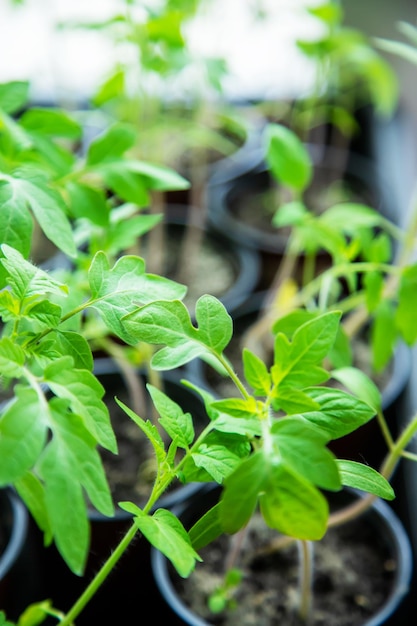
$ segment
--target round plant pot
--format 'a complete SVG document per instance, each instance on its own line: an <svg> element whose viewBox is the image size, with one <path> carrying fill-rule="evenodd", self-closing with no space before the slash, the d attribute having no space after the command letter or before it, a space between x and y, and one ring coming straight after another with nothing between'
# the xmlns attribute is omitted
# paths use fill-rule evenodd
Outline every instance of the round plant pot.
<svg viewBox="0 0 417 626"><path fill-rule="evenodd" d="M143 437L139 428L120 408L115 401L115 395L130 408L129 396L120 371L111 359L96 359L94 372L106 390L104 399L109 408L111 419L118 441L119 455L102 452L103 461L116 507L114 518L106 517L94 510L90 510L91 541L88 559L84 575L79 577L71 573L54 545L43 550L43 596L52 598L55 606L64 611L68 611L131 526L133 516L116 506L118 501L129 500L143 507L151 486L142 489L140 477L146 472L146 461L140 462L139 456L143 454ZM157 595L150 567L150 544L139 532L108 578L76 620L78 626L96 624L129 623L138 606L138 600L152 607ZM167 372L162 375L163 387L173 400L192 414L197 424L199 420L207 419L203 406L197 395L180 383L180 374L176 372ZM169 508L189 498L200 487L198 483L179 484L160 498L154 508ZM148 379L143 372L138 371L138 376L144 385ZM150 420L150 399L146 398L146 405L147 416ZM152 448L149 444L150 456L153 456Z"/></svg>
<svg viewBox="0 0 417 626"><path fill-rule="evenodd" d="M188 245L188 228L191 212L198 209L181 205L170 206L166 219L160 226L164 229L165 235L162 245L165 252L161 270L162 275L187 285L187 294L183 301L193 313L197 299L202 295L207 293L218 298L229 312L233 312L257 287L261 270L261 261L259 253L235 243L208 225L198 220L192 224L192 243ZM149 255L145 238L143 255L148 265Z"/></svg>
<svg viewBox="0 0 417 626"><path fill-rule="evenodd" d="M324 539L314 543L315 577L311 626L380 626L390 624L405 624L403 611L412 573L411 545L401 521L386 503L378 500L356 520L328 530ZM296 545L291 545L268 553L265 561L258 549L256 558L251 558L251 539L259 540L256 525L246 533L241 562L235 566L243 568L243 582L235 597L238 609L212 616L206 607L208 593L218 584L224 574L224 557L230 546L230 537L223 536L199 552L204 559L187 580L180 579L167 559L159 551L151 549L152 570L160 593L171 613L166 622L173 626L220 626L258 624L273 626L280 624L298 626L302 623L294 617L294 599L296 593L298 571ZM187 529L211 506L217 502L220 489L217 485L173 510ZM330 507L337 509L361 496L350 489L331 496ZM266 529L265 539L273 541L273 531L265 527L261 519L258 527ZM268 576L264 583L263 569ZM368 579L373 583L368 588Z"/></svg>
<svg viewBox="0 0 417 626"><path fill-rule="evenodd" d="M398 434L402 399L405 392L410 378L412 365L412 354L410 348L403 343L398 343L392 359L381 381L376 383L381 385L382 409L394 437ZM375 418L352 433L330 443L329 447L338 457L360 461L365 461L378 469L387 452L387 445ZM233 313L234 336L225 351L239 376L243 376L241 339L245 332L258 318L267 294L265 290L253 294ZM185 366L185 377L190 379L197 385L205 389L218 398L236 395L236 390L233 384L229 379L222 376L201 359L195 359Z"/></svg>
<svg viewBox="0 0 417 626"><path fill-rule="evenodd" d="M211 225L220 232L226 234L231 241L259 251L262 261L262 281L259 288L268 288L280 263L288 242L288 232L284 229L277 229L272 224L272 215L278 207L278 199L272 194L278 187L265 162L263 148L259 148L242 153L239 158L226 164L222 172L218 171L212 178L207 189L208 218ZM314 167L313 181L305 193L305 201L310 210L317 212L321 211L327 206L345 200L347 190L349 201L364 203L378 210L386 217L397 223L399 218L394 211L394 204L386 184L382 184L372 161L361 155L349 153L348 158L338 149L327 147L324 151L317 145L307 145ZM328 263L328 254L323 252L319 254L318 262L325 268ZM343 189L334 197L329 195L328 190L341 183ZM300 263L303 257L301 253Z"/></svg>
<svg viewBox="0 0 417 626"><path fill-rule="evenodd" d="M33 572L30 568L30 562L31 554L28 541L28 514L26 508L14 491L10 488L0 489L0 610L4 611L9 619L17 619L21 612L32 599L35 592L36 580Z"/></svg>

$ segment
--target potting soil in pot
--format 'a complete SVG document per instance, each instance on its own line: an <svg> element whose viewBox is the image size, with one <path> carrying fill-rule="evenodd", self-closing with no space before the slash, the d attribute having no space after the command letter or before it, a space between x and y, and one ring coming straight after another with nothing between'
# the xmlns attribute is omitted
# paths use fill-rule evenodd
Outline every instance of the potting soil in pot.
<svg viewBox="0 0 417 626"><path fill-rule="evenodd" d="M270 542L277 539L277 533L266 527L259 515L254 519L244 540L242 553L235 565L243 572L243 579L234 596L237 608L215 615L210 612L207 605L208 597L221 584L225 558L232 548L233 538L224 536L200 552L203 559L189 579L183 580L175 579L175 584L187 605L209 623L218 626L306 626L297 616L296 610L298 599L298 552L295 543L277 549L265 550ZM378 535L371 526L355 521L342 527L330 529L323 540L313 544L315 562L314 581L314 602L313 617L310 626L361 626L386 600L392 584L396 564L386 549L378 540Z"/></svg>

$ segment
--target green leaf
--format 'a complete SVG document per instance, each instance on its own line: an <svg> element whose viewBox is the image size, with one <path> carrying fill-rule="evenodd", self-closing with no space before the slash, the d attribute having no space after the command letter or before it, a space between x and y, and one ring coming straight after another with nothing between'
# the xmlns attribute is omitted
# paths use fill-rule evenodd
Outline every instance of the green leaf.
<svg viewBox="0 0 417 626"><path fill-rule="evenodd" d="M275 178L284 185L294 189L300 192L304 190L310 182L312 175L312 164L307 150L304 145L296 135L292 131L285 127L277 124L269 124L266 128L265 132L266 156L266 162Z"/></svg>
<svg viewBox="0 0 417 626"><path fill-rule="evenodd" d="M43 455L39 470L45 483L45 500L56 545L62 557L74 573L81 575L84 569L89 545L89 526L87 516L86 504L79 481L74 479L72 463L73 459L66 454L66 450L56 441L52 441Z"/></svg>
<svg viewBox="0 0 417 626"><path fill-rule="evenodd" d="M362 371L354 367L345 367L343 368L336 369L331 372L332 378L342 383L345 387L373 409L377 413L381 408L381 394L378 388L372 380Z"/></svg>
<svg viewBox="0 0 417 626"><path fill-rule="evenodd" d="M108 328L128 343L135 343L138 339L133 332L137 326L127 321L126 316L141 305L157 300L183 298L186 292L186 287L163 277L145 273L145 264L142 258L131 256L120 257L111 270L106 255L102 252L98 252L93 259L88 274L92 297L90 306L98 310Z"/></svg>
<svg viewBox="0 0 417 626"><path fill-rule="evenodd" d="M383 276L380 272L374 271L376 272L367 272L364 277L364 283L366 299L366 304L368 311L372 312L376 309L380 302L383 294L383 290L384 284Z"/></svg>
<svg viewBox="0 0 417 626"><path fill-rule="evenodd" d="M71 182L67 186L71 214L76 218L85 218L95 225L105 228L109 227L110 215L110 208L106 201L103 191L89 187L80 183Z"/></svg>
<svg viewBox="0 0 417 626"><path fill-rule="evenodd" d="M271 378L267 368L263 361L256 355L246 348L244 348L242 353L245 379L252 388L254 395L258 395L263 396L268 395L271 387Z"/></svg>
<svg viewBox="0 0 417 626"><path fill-rule="evenodd" d="M6 407L0 419L0 485L4 486L12 484L25 475L28 470L32 469L38 459L45 444L47 436L47 424L46 417L43 413L44 409L36 391L29 388L17 386L15 390L15 397Z"/></svg>
<svg viewBox="0 0 417 626"><path fill-rule="evenodd" d="M199 328L195 328L191 322L190 314L185 305L178 300L170 302L154 302L137 310L123 319L127 332L137 341L143 341L153 344L161 344L166 346L154 355L152 359L152 366L158 369L171 369L187 363L194 358L207 353L220 354L228 344L232 335L232 321L224 306L213 296L206 295L200 297L196 305L196 318Z"/></svg>
<svg viewBox="0 0 417 626"><path fill-rule="evenodd" d="M217 410L237 418L251 418L257 415L259 408L256 401L252 396L246 399L238 398L230 398L218 400L211 403L211 406Z"/></svg>
<svg viewBox="0 0 417 626"><path fill-rule="evenodd" d="M0 240L3 244L7 244L17 250L27 259L31 248L31 241L33 229L33 221L27 208L26 203L23 199L14 197L13 188L7 181L0 180L0 209L2 217L0 221Z"/></svg>
<svg viewBox="0 0 417 626"><path fill-rule="evenodd" d="M78 481L86 491L89 499L94 507L106 516L112 516L114 512L110 492L99 453L96 445L96 441L87 430L81 417L68 411L68 404L67 400L55 398L50 401L51 415L51 427L53 431L52 445L59 461L72 467L72 479ZM49 448L51 444L48 444L47 455L52 454Z"/></svg>
<svg viewBox="0 0 417 626"><path fill-rule="evenodd" d="M191 415L188 413L184 413L181 407L162 391L151 384L147 384L147 388L150 394L155 407L160 416L159 421L162 426L169 435L176 443L181 448L187 449L194 439L194 429Z"/></svg>
<svg viewBox="0 0 417 626"><path fill-rule="evenodd" d="M106 185L117 195L124 201L134 203L140 207L145 207L150 203L150 198L144 181L142 177L129 169L125 160L105 162L100 166L99 171Z"/></svg>
<svg viewBox="0 0 417 626"><path fill-rule="evenodd" d="M67 291L66 286L56 280L49 274L25 260L19 252L5 244L0 247L4 257L1 261L8 274L8 285L21 300L32 298L34 296L52 294L56 293L61 295Z"/></svg>
<svg viewBox="0 0 417 626"><path fill-rule="evenodd" d="M19 378L22 374L25 361L25 352L19 345L7 337L0 338L0 375L9 378Z"/></svg>
<svg viewBox="0 0 417 626"><path fill-rule="evenodd" d="M278 228L288 226L298 226L304 223L306 219L310 214L303 202L299 201L293 201L281 205L275 213L272 220L272 224Z"/></svg>
<svg viewBox="0 0 417 626"><path fill-rule="evenodd" d="M198 551L210 543L224 532L220 520L219 513L220 503L218 503L208 511L189 529L189 537L194 549Z"/></svg>
<svg viewBox="0 0 417 626"><path fill-rule="evenodd" d="M417 325L415 322L415 314L417 303L417 263L404 269L401 274L400 283L398 293L398 304L395 316L395 322L405 342L409 345L413 345L417 339Z"/></svg>
<svg viewBox="0 0 417 626"><path fill-rule="evenodd" d="M52 189L46 186L44 182L39 180L32 180L15 177L7 177L7 183L11 188L11 193L9 203L28 205L31 209L42 230L48 239L54 243L58 248L71 257L76 257L76 250L71 226L66 215L66 207L60 195Z"/></svg>
<svg viewBox="0 0 417 626"><path fill-rule="evenodd" d="M320 407L319 411L304 412L303 417L323 431L330 440L333 440L346 435L366 423L375 416L375 409L370 406L361 400L341 390L323 387L314 387L305 391Z"/></svg>
<svg viewBox="0 0 417 626"><path fill-rule="evenodd" d="M115 401L122 409L136 424L146 436L153 447L157 461L160 465L165 462L166 456L164 442L156 426L150 420L145 420L139 416L116 397Z"/></svg>
<svg viewBox="0 0 417 626"><path fill-rule="evenodd" d="M188 577L195 567L196 561L202 560L193 548L187 533L179 520L170 511L163 509L159 509L151 516L147 515L141 511L134 519L137 526L150 543L170 560L180 576L184 578Z"/></svg>
<svg viewBox="0 0 417 626"><path fill-rule="evenodd" d="M263 492L260 496L260 504L261 512L267 525L286 535L299 539L315 541L322 539L326 531L329 512L326 498L310 482L291 472L283 465L279 464L272 467Z"/></svg>
<svg viewBox="0 0 417 626"><path fill-rule="evenodd" d="M318 405L303 391L295 389L291 386L287 386L284 384L275 389L274 390L272 395L274 411L282 410L289 415L307 411L312 411L318 408Z"/></svg>
<svg viewBox="0 0 417 626"><path fill-rule="evenodd" d="M224 482L224 489L221 496L219 511L219 519L224 531L232 534L237 532L247 524L254 513L258 500L259 494L264 490L267 477L268 469L263 452L259 451L253 453L238 466L233 473L226 478ZM241 497L244 492L245 497Z"/></svg>
<svg viewBox="0 0 417 626"><path fill-rule="evenodd" d="M299 387L305 386L322 382L327 379L328 375L322 368L317 366L325 357L334 343L338 329L340 317L340 312L333 312L325 313L305 323L296 330L290 343L283 334L279 333L275 341L275 352L274 364L271 369L273 383L277 386L281 385Z"/></svg>
<svg viewBox="0 0 417 626"><path fill-rule="evenodd" d="M4 612L2 611L0 611L0 626L15 626L15 622L11 622L6 619L6 616ZM31 626L30 624L29 626Z"/></svg>
<svg viewBox="0 0 417 626"><path fill-rule="evenodd" d="M118 69L107 79L100 85L98 91L94 95L92 99L93 103L98 107L99 107L116 97L122 96L125 89L125 71L122 69Z"/></svg>
<svg viewBox="0 0 417 626"><path fill-rule="evenodd" d="M53 606L51 600L46 600L34 603L29 605L20 616L16 626L37 626L45 621L51 614L53 610ZM3 625L8 626L9 622L8 622ZM0 626L3 624L0 620Z"/></svg>
<svg viewBox="0 0 417 626"><path fill-rule="evenodd" d="M29 96L29 83L26 81L11 81L6 83L0 84L0 108L7 113L12 114L18 111L27 103Z"/></svg>
<svg viewBox="0 0 417 626"><path fill-rule="evenodd" d="M374 313L374 318L371 333L372 365L374 371L382 371L392 358L395 344L397 337L397 329L395 325L395 311L392 303L386 300L382 300Z"/></svg>
<svg viewBox="0 0 417 626"><path fill-rule="evenodd" d="M125 160L126 167L132 172L140 175L144 180L146 188L163 191L173 190L182 190L190 188L190 182L174 170L165 166L137 160Z"/></svg>
<svg viewBox="0 0 417 626"><path fill-rule="evenodd" d="M62 311L61 307L49 301L40 301L42 302L35 303L31 306L26 307L25 313L25 317L33 321L36 321L38 326L41 330L46 329L56 329L60 322Z"/></svg>
<svg viewBox="0 0 417 626"><path fill-rule="evenodd" d="M45 490L43 484L33 472L26 472L23 476L14 483L14 487L33 517L39 529L43 530L44 536L44 545L49 545L53 538L49 519L46 508L45 497Z"/></svg>
<svg viewBox="0 0 417 626"><path fill-rule="evenodd" d="M70 357L61 357L50 364L44 371L44 379L53 392L60 398L64 398L69 401L72 411L81 417L88 432L104 447L115 453L117 449L117 445L110 421L108 409L102 399L104 395L104 388L91 371L74 368L73 362Z"/></svg>
<svg viewBox="0 0 417 626"><path fill-rule="evenodd" d="M78 333L71 331L59 331L56 335L56 345L60 354L72 357L75 369L84 369L92 371L93 367L93 357L90 346L85 338Z"/></svg>
<svg viewBox="0 0 417 626"><path fill-rule="evenodd" d="M81 126L63 110L40 108L33 107L26 111L21 117L19 121L23 128L30 131L53 137L63 137L73 139L78 139L81 135Z"/></svg>
<svg viewBox="0 0 417 626"><path fill-rule="evenodd" d="M340 479L333 454L324 446L328 441L328 436L310 423L305 421L302 417L293 416L280 419L273 426L271 430L282 463L289 470L321 488L336 491L341 487Z"/></svg>
<svg viewBox="0 0 417 626"><path fill-rule="evenodd" d="M192 453L192 459L196 467L205 470L210 477L210 480L214 480L220 484L231 474L241 462L242 454L242 450L239 443L235 448L230 443L230 447L225 446L222 440L217 435L205 439L203 443L199 445L198 449ZM187 477L188 482L195 479L190 476L190 467L184 467L184 473ZM231 437L235 438L236 433ZM245 449L246 454L248 449ZM219 441L218 445L215 443Z"/></svg>
<svg viewBox="0 0 417 626"><path fill-rule="evenodd" d="M93 166L103 162L120 158L125 152L133 146L136 140L136 131L129 125L121 123L116 123L109 128L90 143L87 154L87 166Z"/></svg>
<svg viewBox="0 0 417 626"><path fill-rule="evenodd" d="M371 467L357 462L339 459L337 462L342 482L346 486L353 487L387 500L392 500L396 497L394 491L390 484L381 474Z"/></svg>

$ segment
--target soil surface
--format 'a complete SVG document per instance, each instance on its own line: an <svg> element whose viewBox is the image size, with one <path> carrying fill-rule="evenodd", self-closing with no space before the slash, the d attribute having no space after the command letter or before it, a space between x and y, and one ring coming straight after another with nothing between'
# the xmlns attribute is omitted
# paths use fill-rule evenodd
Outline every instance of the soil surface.
<svg viewBox="0 0 417 626"><path fill-rule="evenodd" d="M299 594L298 587L298 551L295 543L279 549L264 550L278 535L268 528L258 515L246 535L239 559L235 564L243 573L243 581L234 594L235 608L215 615L210 612L207 606L208 597L222 583L225 557L233 548L233 538L224 536L200 552L203 559L189 579L183 580L174 579L175 585L186 604L211 624L218 626L306 626L297 614ZM309 626L361 626L384 602L389 594L396 566L396 562L387 551L373 526L356 521L338 528L330 529L323 540L313 544L315 566L314 573L313 593L314 597Z"/></svg>

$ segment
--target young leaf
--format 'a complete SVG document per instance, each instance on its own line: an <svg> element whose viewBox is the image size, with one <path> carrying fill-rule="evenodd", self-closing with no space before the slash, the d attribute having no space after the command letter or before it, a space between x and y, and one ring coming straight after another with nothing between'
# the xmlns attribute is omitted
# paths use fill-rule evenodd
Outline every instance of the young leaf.
<svg viewBox="0 0 417 626"><path fill-rule="evenodd" d="M2 178L6 180L11 189L13 201L9 200L6 204L6 208L10 210L14 204L29 206L45 235L51 241L61 250L70 257L76 257L76 249L71 226L66 215L66 207L61 197L57 192L50 188L41 180L31 180L28 178L12 177L3 175Z"/></svg>
<svg viewBox="0 0 417 626"><path fill-rule="evenodd" d="M254 395L264 396L268 394L271 386L271 378L267 368L263 361L256 355L244 347L242 355L243 357L244 375L246 380L253 390Z"/></svg>
<svg viewBox="0 0 417 626"><path fill-rule="evenodd" d="M53 455L49 446L54 445L54 454L59 455L60 463L63 459L72 469L71 476L72 480L79 481L80 485L85 489L93 506L104 515L113 516L113 506L109 489L100 456L97 450L96 441L86 429L82 418L75 414L68 411L68 402L62 399L54 398L50 402L50 425L53 432L52 442L47 447L47 455Z"/></svg>
<svg viewBox="0 0 417 626"><path fill-rule="evenodd" d="M67 449L61 445L59 441L53 440L47 447L39 465L39 471L45 483L45 501L56 545L60 553L72 571L77 574L81 575L85 566L89 543L89 528L87 516L86 503L79 480L74 480L73 469L74 458L67 454Z"/></svg>
<svg viewBox="0 0 417 626"><path fill-rule="evenodd" d="M155 454L155 456L159 464L165 462L167 455L166 455L164 443L160 434L156 426L148 420L145 421L116 397L115 401L123 410L136 424L146 436L153 447Z"/></svg>
<svg viewBox="0 0 417 626"><path fill-rule="evenodd" d="M340 479L333 454L326 447L328 436L300 417L292 416L277 420L271 430L276 448L279 452L280 460L287 470L302 477L317 486L325 489L337 491L341 486Z"/></svg>
<svg viewBox="0 0 417 626"><path fill-rule="evenodd" d="M35 390L18 385L15 389L15 397L6 407L0 419L0 485L5 486L13 483L23 477L36 463L44 447L47 436L47 422L43 413L43 407L38 395Z"/></svg>
<svg viewBox="0 0 417 626"><path fill-rule="evenodd" d="M7 337L0 338L0 375L9 378L19 378L22 374L23 369L22 369L25 362L25 352L20 346Z"/></svg>
<svg viewBox="0 0 417 626"><path fill-rule="evenodd" d="M403 338L408 345L413 345L417 338L417 325L415 322L415 313L417 302L416 293L417 295L417 263L404 269L401 275L398 293L398 304L395 317L396 324Z"/></svg>
<svg viewBox="0 0 417 626"><path fill-rule="evenodd" d="M66 286L53 278L46 272L26 261L18 251L4 244L1 247L4 258L0 260L8 274L8 282L9 286L18 297L22 300L34 297L34 296L52 294L56 293L61 295L67 291Z"/></svg>
<svg viewBox="0 0 417 626"><path fill-rule="evenodd" d="M337 462L342 482L346 486L353 487L387 500L392 500L396 497L394 491L390 484L381 474L371 467L357 462L338 459Z"/></svg>
<svg viewBox="0 0 417 626"><path fill-rule="evenodd" d="M2 216L0 223L0 241L19 251L27 259L31 248L31 243L33 228L33 221L25 201L14 197L12 186L6 180L0 180L0 209Z"/></svg>
<svg viewBox="0 0 417 626"><path fill-rule="evenodd" d="M93 357L90 346L85 338L81 334L71 331L58 331L55 336L56 346L60 354L72 357L75 369L93 370Z"/></svg>
<svg viewBox="0 0 417 626"><path fill-rule="evenodd" d="M151 516L147 515L141 511L137 511L137 515L134 519L136 524L139 529L150 543L170 560L181 577L185 578L188 577L195 567L196 561L202 560L193 548L187 533L179 520L170 511L163 509L159 509Z"/></svg>
<svg viewBox="0 0 417 626"><path fill-rule="evenodd" d="M300 387L321 382L327 379L328 375L318 364L323 360L334 343L338 328L341 313L334 311L322 315L305 323L296 330L293 336L292 343L289 343L285 336L279 333L276 338L275 345L275 357L271 372L273 383L277 386L282 385Z"/></svg>
<svg viewBox="0 0 417 626"><path fill-rule="evenodd" d="M225 446L222 440L217 434L212 438L208 437L192 454L192 459L196 467L205 470L209 476L209 480L213 480L220 484L237 468L241 461L242 457L242 448L238 445L234 448ZM184 466L184 474L187 478L187 483L194 479L191 476L189 466ZM219 445L215 444L219 439ZM247 449L245 449L246 454L247 456ZM201 481L205 480L201 477Z"/></svg>
<svg viewBox="0 0 417 626"><path fill-rule="evenodd" d="M130 256L120 257L111 270L106 255L102 252L98 252L93 259L88 274L92 297L91 306L99 311L108 328L128 343L136 343L137 339L131 332L131 326L122 318L136 309L140 305L160 299L171 299L184 297L186 290L185 286L160 276L145 273L145 263L140 257Z"/></svg>
<svg viewBox="0 0 417 626"><path fill-rule="evenodd" d="M277 124L269 124L266 128L265 132L266 156L266 161L276 179L284 185L301 192L308 186L312 176L312 163L306 148L297 136L292 131L285 127Z"/></svg>
<svg viewBox="0 0 417 626"><path fill-rule="evenodd" d="M190 314L185 305L179 301L165 302L154 302L135 311L121 320L130 336L137 341L143 341L153 344L161 344L167 346L157 352L152 359L152 366L156 369L171 369L184 364L195 358L204 354L220 354L230 340L232 333L232 321L223 305L214 297L206 295L198 299L196 306L196 319L200 326L197 330L191 322Z"/></svg>
<svg viewBox="0 0 417 626"><path fill-rule="evenodd" d="M104 162L118 159L129 149L133 146L136 140L136 133L132 126L120 123L116 123L109 128L98 137L91 142L87 154L87 165L92 166Z"/></svg>
<svg viewBox="0 0 417 626"><path fill-rule="evenodd" d="M211 406L220 412L238 418L247 418L249 419L257 415L262 407L261 403L258 404L252 396L246 399L240 398L227 398L211 402Z"/></svg>
<svg viewBox="0 0 417 626"><path fill-rule="evenodd" d="M386 300L382 300L374 313L374 319L371 334L372 364L374 370L378 372L382 370L388 363L392 357L396 339L397 339L397 330L395 326L395 311L392 303Z"/></svg>
<svg viewBox="0 0 417 626"><path fill-rule="evenodd" d="M29 83L26 81L12 81L0 84L0 109L7 113L12 114L17 112L27 103L29 96Z"/></svg>
<svg viewBox="0 0 417 626"><path fill-rule="evenodd" d="M46 367L44 371L44 379L52 391L60 398L66 398L69 402L73 412L81 417L88 432L92 434L99 444L113 452L117 453L117 445L114 433L111 426L108 409L102 399L104 395L104 388L91 371L74 368L73 362L70 357L61 357Z"/></svg>
<svg viewBox="0 0 417 626"><path fill-rule="evenodd" d="M333 440L343 436L355 430L373 418L375 414L375 409L357 398L341 390L322 387L313 387L305 391L320 407L319 411L304 412L303 417L316 426L325 433L329 440Z"/></svg>
<svg viewBox="0 0 417 626"><path fill-rule="evenodd" d="M324 535L327 529L327 522L329 513L327 499L310 482L299 475L295 475L282 465L278 464L271 467L264 489L259 499L261 511L267 525L282 533L298 539L309 540L320 540Z"/></svg>
<svg viewBox="0 0 417 626"><path fill-rule="evenodd" d="M46 508L45 497L45 490L42 483L34 472L26 472L23 476L14 483L14 487L35 520L37 525L44 533L44 545L50 545L53 539L53 535L49 519Z"/></svg>
<svg viewBox="0 0 417 626"><path fill-rule="evenodd" d="M331 372L332 378L342 383L345 387L373 409L376 412L380 410L381 406L381 395L379 389L371 379L363 372L357 368L353 367L346 367L342 368L336 369Z"/></svg>
<svg viewBox="0 0 417 626"><path fill-rule="evenodd" d="M172 439L175 440L177 445L182 448L187 449L194 439L194 429L191 415L188 413L184 413L181 407L162 391L150 384L147 384L147 388L150 394L155 407L160 416L159 421L162 426Z"/></svg>
<svg viewBox="0 0 417 626"><path fill-rule="evenodd" d="M223 527L220 522L219 513L220 503L218 503L210 509L193 525L189 531L189 537L194 549L198 551L199 550L210 543L224 532Z"/></svg>
<svg viewBox="0 0 417 626"><path fill-rule="evenodd" d="M69 116L65 111L57 109L50 109L33 107L24 112L20 118L19 122L23 128L30 131L53 137L64 137L72 139L78 139L81 135L81 128L77 121Z"/></svg>

